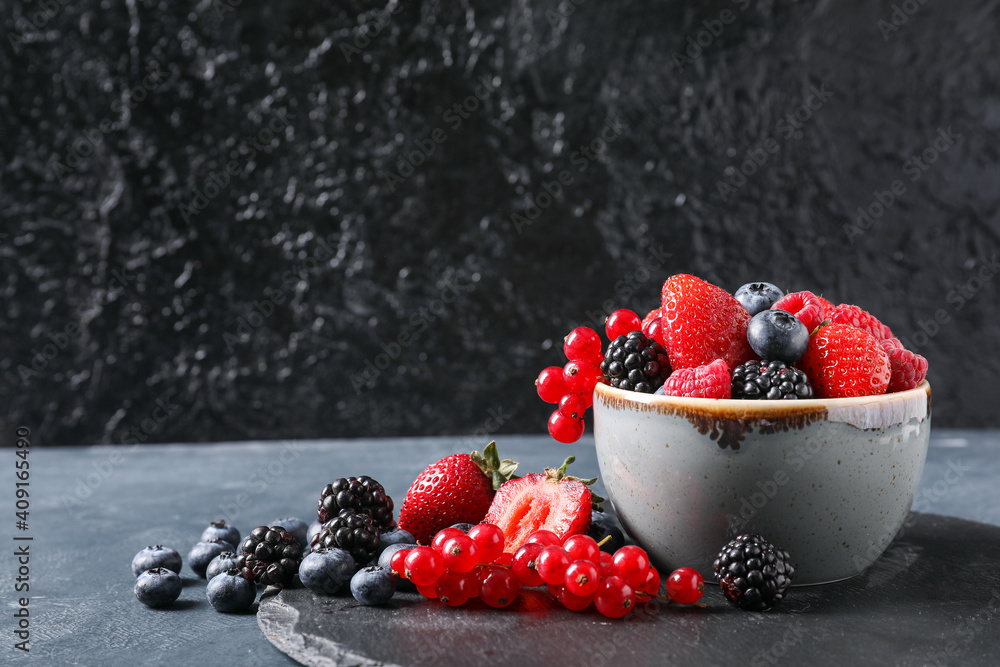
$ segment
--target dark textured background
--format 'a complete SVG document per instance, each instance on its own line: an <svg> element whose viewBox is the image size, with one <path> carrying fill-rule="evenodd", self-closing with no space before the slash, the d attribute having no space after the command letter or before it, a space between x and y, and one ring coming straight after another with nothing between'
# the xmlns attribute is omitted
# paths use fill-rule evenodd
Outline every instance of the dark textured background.
<svg viewBox="0 0 1000 667"><path fill-rule="evenodd" d="M0 272L2 283L0 398L5 442L19 423L32 427L38 442L65 444L131 441L125 435L145 422L148 441L543 431L548 408L535 395L531 382L541 367L560 362L559 341L572 325L596 318L606 301L644 311L656 306L659 284L671 273L692 272L731 290L750 280L769 280L788 290L810 289L870 309L930 360L936 425L997 427L998 303L994 262L1000 247L1000 54L996 47L1000 10L992 0L918 5L891 33L892 3L857 0L811 3L546 1L412 3L92 0L2 1L0 59ZM906 190L868 230L852 239L844 226L898 178ZM770 138L778 150L725 200L716 184ZM960 137L913 181L903 165L949 127ZM792 135L784 118L809 99L811 87L831 92L799 127ZM577 152L610 125L624 128L588 159ZM538 195L565 169L571 177L553 199ZM690 38L708 45L677 67ZM704 25L729 9L734 22ZM464 100L475 109L461 116L451 108Z"/></svg>

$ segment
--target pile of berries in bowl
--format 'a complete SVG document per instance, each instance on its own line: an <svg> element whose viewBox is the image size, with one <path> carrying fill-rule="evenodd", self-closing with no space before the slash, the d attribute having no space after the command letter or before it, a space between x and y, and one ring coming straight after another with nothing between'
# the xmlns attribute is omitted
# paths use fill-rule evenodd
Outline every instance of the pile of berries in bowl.
<svg viewBox="0 0 1000 667"><path fill-rule="evenodd" d="M574 442L583 433L586 408L593 406L595 439L602 479L624 527L663 569L681 563L708 570L720 544L744 532L764 534L796 555L798 583L816 583L846 578L862 572L885 550L905 519L922 472L929 437L930 401L926 359L910 351L875 316L852 304L835 304L809 291L786 294L770 283L748 283L731 294L692 275L680 274L665 280L660 304L641 319L632 311L618 310L605 322L609 343L604 349L595 330L576 328L565 340L566 366L545 368L535 382L540 398L558 406L548 421L550 434L561 442Z"/></svg>

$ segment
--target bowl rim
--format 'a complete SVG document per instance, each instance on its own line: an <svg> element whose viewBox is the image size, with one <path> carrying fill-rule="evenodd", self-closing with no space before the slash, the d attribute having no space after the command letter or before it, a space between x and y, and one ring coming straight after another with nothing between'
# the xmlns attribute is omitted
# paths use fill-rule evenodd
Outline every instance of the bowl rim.
<svg viewBox="0 0 1000 667"><path fill-rule="evenodd" d="M778 414L795 414L832 409L860 408L898 402L914 401L923 395L930 402L930 384L926 379L915 388L898 392L875 395L843 398L823 398L789 400L783 399L762 399L758 400L697 398L648 394L615 388L599 381L594 390L594 404L598 404L598 398L605 402L619 407L630 404L639 409L680 409L736 411L746 416L764 416Z"/></svg>

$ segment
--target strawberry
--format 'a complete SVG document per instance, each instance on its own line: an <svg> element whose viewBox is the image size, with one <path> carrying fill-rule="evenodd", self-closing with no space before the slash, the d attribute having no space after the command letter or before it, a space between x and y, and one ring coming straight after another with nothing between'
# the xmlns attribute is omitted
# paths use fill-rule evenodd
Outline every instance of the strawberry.
<svg viewBox="0 0 1000 667"><path fill-rule="evenodd" d="M457 523L478 523L482 521L493 501L496 490L507 481L513 478L518 463L507 459L500 461L495 442L491 442L480 455L476 450L469 454L460 453L448 456L432 464L421 473L409 488L399 512L398 527L410 531L420 544L428 544L438 531Z"/></svg>
<svg viewBox="0 0 1000 667"><path fill-rule="evenodd" d="M921 384L925 378L928 367L928 362L924 357L905 349L900 341L893 337L879 341L889 356L891 367L891 378L887 389L887 393L902 391L914 388Z"/></svg>
<svg viewBox="0 0 1000 667"><path fill-rule="evenodd" d="M705 398L728 399L732 397L732 382L729 368L722 359L717 359L711 363L694 368L681 369L672 373L664 383L664 395Z"/></svg>
<svg viewBox="0 0 1000 667"><path fill-rule="evenodd" d="M544 473L533 473L506 482L499 488L483 522L500 526L505 536L504 552L514 553L534 531L543 529L552 531L563 539L574 534L586 533L590 525L592 505L603 500L592 493L588 486L594 483L596 479L585 480L565 475L567 467L576 459L571 455L558 470L546 469Z"/></svg>
<svg viewBox="0 0 1000 667"><path fill-rule="evenodd" d="M692 275L679 274L671 277L664 283L662 290L662 309L660 338L668 352L671 368L675 370L701 366L722 358L730 369L756 357L747 340L747 327L751 318L747 310L729 293Z"/></svg>
<svg viewBox="0 0 1000 667"><path fill-rule="evenodd" d="M885 394L891 378L891 366L889 356L876 338L866 331L845 324L827 324L822 326L811 336L809 346L797 365L810 378L814 391L819 398L834 398Z"/></svg>
<svg viewBox="0 0 1000 667"><path fill-rule="evenodd" d="M883 324L874 316L857 306L848 304L841 304L835 307L829 319L833 323L845 324L868 331L879 341L894 337L889 327Z"/></svg>
<svg viewBox="0 0 1000 667"><path fill-rule="evenodd" d="M804 324L808 332L812 333L825 319L825 300L808 291L803 291L786 295L771 306L771 310L783 310L791 314Z"/></svg>

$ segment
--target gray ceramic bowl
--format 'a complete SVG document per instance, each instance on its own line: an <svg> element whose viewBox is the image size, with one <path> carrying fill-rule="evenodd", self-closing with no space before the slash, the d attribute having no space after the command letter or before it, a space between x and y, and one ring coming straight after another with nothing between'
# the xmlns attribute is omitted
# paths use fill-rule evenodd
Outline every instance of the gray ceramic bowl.
<svg viewBox="0 0 1000 667"><path fill-rule="evenodd" d="M641 394L598 384L594 396L594 430L601 477L624 527L647 551L664 576L677 567L694 567L711 580L713 559L724 544L740 533L755 531L790 553L796 566L795 585L831 582L859 574L879 557L902 526L920 480L928 447L931 417L930 387L926 382L912 390L873 397L795 401L756 401L697 399Z"/></svg>

